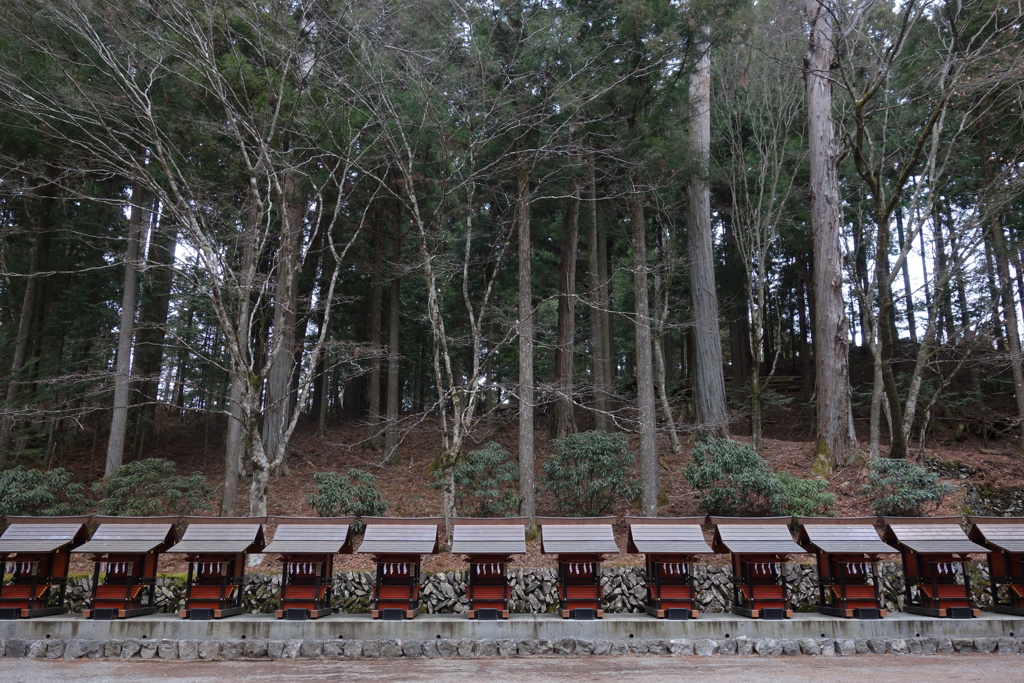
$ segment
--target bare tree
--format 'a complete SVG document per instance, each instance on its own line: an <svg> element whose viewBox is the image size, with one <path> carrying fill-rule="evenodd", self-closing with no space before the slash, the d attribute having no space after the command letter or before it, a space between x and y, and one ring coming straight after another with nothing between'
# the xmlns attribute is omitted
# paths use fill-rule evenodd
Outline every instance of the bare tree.
<svg viewBox="0 0 1024 683"><path fill-rule="evenodd" d="M799 151L799 120L804 108L798 81L791 77L795 52L791 43L796 16L779 12L742 46L720 60L721 95L715 101L730 153L722 172L729 183L734 242L745 267L747 303L747 314L750 320L750 348L752 360L749 379L753 447L760 453L762 444L762 395L765 385L762 375L766 360L770 360L769 378L773 372L777 358L765 359L764 347L773 263L777 256L780 227L791 219L790 205L794 196L795 170L803 163L805 154Z"/></svg>
<svg viewBox="0 0 1024 683"><path fill-rule="evenodd" d="M288 294L276 288L278 269L288 267L275 259L266 273L258 265L259 258L292 222L274 208L294 203L293 181L304 172L286 139L301 135L296 116L327 116L326 109L304 108L305 99L292 97L295 82L318 74L319 54L310 50L312 35L329 43L330 24L316 24L304 5L274 6L255 13L238 12L227 19L214 4L204 5L174 0L155 6L140 1L105 9L77 0L42 3L32 0L18 0L10 9L20 20L7 26L37 54L50 60L69 87L29 80L12 65L0 65L0 90L18 112L43 124L52 125L69 150L111 174L126 178L157 200L169 218L180 226L181 244L197 267L179 269L181 280L205 295L221 330L230 361L228 372L236 403L229 407L253 473L248 497L250 514L265 515L269 473L281 464L314 368L326 343L327 324L305 353L297 398L292 404L277 447L268 453L260 432L261 396L269 369L280 354L295 354L279 334L272 340L266 359L259 357L251 303L268 298L287 306ZM243 206L209 185L200 162L166 124L173 103L163 89L170 83L202 95L212 116L192 122L218 139L218 152L236 168L248 189ZM326 213L323 193L345 174L350 158L337 155L347 145L337 144L302 161L330 170L309 191L302 210L308 236L322 230L327 236L329 257L336 262L344 258L348 246L333 241L338 212ZM233 59L251 63L250 75L267 88L253 93L254 82L238 83L227 69L223 51L229 50ZM330 319L337 269L319 299L324 318ZM82 50L77 59L68 58L64 47L74 43ZM221 33L230 34L231 40L220 42Z"/></svg>

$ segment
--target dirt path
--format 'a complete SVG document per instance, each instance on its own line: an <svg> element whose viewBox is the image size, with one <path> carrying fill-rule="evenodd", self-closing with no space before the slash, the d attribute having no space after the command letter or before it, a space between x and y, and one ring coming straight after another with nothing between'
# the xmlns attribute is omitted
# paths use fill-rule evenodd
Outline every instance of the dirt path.
<svg viewBox="0 0 1024 683"><path fill-rule="evenodd" d="M380 681L447 681L500 679L535 683L566 680L665 681L695 679L705 683L804 681L818 683L875 680L897 683L904 681L985 681L1004 683L1024 680L1024 657L1009 655L901 656L890 655L843 658L805 656L789 658L612 657L557 659L540 658L469 660L437 660L218 662L177 662L98 660L72 662L20 659L0 660L0 682L38 682L161 681L169 683L216 680L277 681L341 680Z"/></svg>

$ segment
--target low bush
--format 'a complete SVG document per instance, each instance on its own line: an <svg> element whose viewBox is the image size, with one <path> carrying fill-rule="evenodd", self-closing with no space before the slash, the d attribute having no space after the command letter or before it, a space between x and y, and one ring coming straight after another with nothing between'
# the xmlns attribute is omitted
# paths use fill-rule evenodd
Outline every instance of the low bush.
<svg viewBox="0 0 1024 683"><path fill-rule="evenodd" d="M836 495L826 492L829 482L823 479L797 477L786 472L777 472L777 476L781 485L781 490L777 499L773 514L780 515L805 516L821 516L836 503Z"/></svg>
<svg viewBox="0 0 1024 683"><path fill-rule="evenodd" d="M48 470L26 469L21 466L0 472L0 516L26 515L31 516L57 516L81 514L87 509L87 502L81 495L83 485L73 481L71 473L62 468Z"/></svg>
<svg viewBox="0 0 1024 683"><path fill-rule="evenodd" d="M863 485L863 491L872 494L870 499L872 507L878 516L902 516L913 517L922 516L939 505L945 496L955 491L957 487L947 482L939 481L938 473L932 472L905 459L880 458L869 462L868 484Z"/></svg>
<svg viewBox="0 0 1024 683"><path fill-rule="evenodd" d="M697 441L691 449L691 462L684 468L684 475L690 484L702 494L699 504L700 509L713 515L736 516L766 516L772 514L774 502L781 490L781 483L761 457L750 446L728 439L712 438Z"/></svg>
<svg viewBox="0 0 1024 683"><path fill-rule="evenodd" d="M616 503L637 500L641 487L631 472L636 458L627 448L626 435L599 431L587 431L551 441L555 452L544 464L545 477L541 487L551 495L560 514L571 516L599 516L613 512Z"/></svg>
<svg viewBox="0 0 1024 683"><path fill-rule="evenodd" d="M690 484L701 493L699 508L709 514L726 516L823 515L835 502L835 496L825 491L828 481L813 479L803 479L784 472L776 472L748 445L728 439L712 438L696 441L691 452L691 461L684 470L684 475Z"/></svg>
<svg viewBox="0 0 1024 683"><path fill-rule="evenodd" d="M187 475L177 475L175 463L165 459L151 458L122 465L92 486L93 493L99 498L97 510L100 514L122 516L150 516L170 514L190 514L209 509L212 496L212 489L203 474L197 472Z"/></svg>
<svg viewBox="0 0 1024 683"><path fill-rule="evenodd" d="M384 516L388 508L377 488L377 481L374 476L360 469L351 468L345 476L334 472L318 472L313 475L317 492L308 499L308 503L316 512L318 516L329 517L353 515L359 518L366 516ZM357 519L353 528L356 532L362 529L361 519Z"/></svg>
<svg viewBox="0 0 1024 683"><path fill-rule="evenodd" d="M490 441L482 449L467 453L455 467L453 473L456 486L456 498L462 514L478 517L507 517L516 515L522 499L518 492L519 472L518 466L509 453L496 443ZM439 481L433 485L438 487Z"/></svg>

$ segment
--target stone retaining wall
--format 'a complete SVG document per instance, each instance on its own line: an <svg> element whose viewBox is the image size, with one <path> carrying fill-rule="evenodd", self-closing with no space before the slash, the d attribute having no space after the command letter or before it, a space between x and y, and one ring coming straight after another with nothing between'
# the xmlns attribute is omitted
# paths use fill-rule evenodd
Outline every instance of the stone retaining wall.
<svg viewBox="0 0 1024 683"><path fill-rule="evenodd" d="M788 655L847 656L862 654L920 655L989 653L1020 654L1024 651L1024 638L1006 637L937 637L853 639L804 638L794 639L752 638L741 636L736 638L714 639L661 639L593 640L570 638L555 640L529 639L394 640L297 639L287 640L231 639L221 640L153 640L141 639L107 640L54 639L40 640L0 640L0 657L74 660L84 658L158 659L165 660L221 660L405 658L481 658L535 656L614 656L635 655L762 656L767 657Z"/></svg>
<svg viewBox="0 0 1024 683"><path fill-rule="evenodd" d="M548 568L510 570L511 597L510 611L524 613L554 613L558 606L556 570ZM605 610L610 613L635 613L643 611L646 592L644 570L640 566L605 567L602 571ZM426 613L459 614L469 610L465 591L469 573L464 570L422 574L421 604ZM732 579L730 566L698 565L694 567L698 602L703 613L728 613L732 607ZM334 575L334 605L343 613L369 613L375 575L369 572L340 572ZM251 613L270 613L277 609L280 583L280 574L253 574L247 576L242 592L244 608ZM786 576L792 604L796 611L815 612L818 596L816 566L806 564L789 564ZM904 584L900 563L880 563L881 593L887 609L901 612L904 602ZM183 606L184 580L180 578L163 578L158 581L157 604L160 612L175 612ZM987 563L974 562L969 565L972 591L977 605L983 608L991 605ZM72 612L80 612L87 606L92 578L70 578L66 601Z"/></svg>

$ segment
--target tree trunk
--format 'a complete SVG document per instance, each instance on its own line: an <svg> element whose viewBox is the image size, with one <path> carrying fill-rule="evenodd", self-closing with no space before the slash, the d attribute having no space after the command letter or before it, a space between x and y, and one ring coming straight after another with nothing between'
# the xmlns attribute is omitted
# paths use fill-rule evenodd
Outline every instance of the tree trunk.
<svg viewBox="0 0 1024 683"><path fill-rule="evenodd" d="M634 179L629 198L634 275L636 357L634 368L637 390L637 400L641 489L641 509L644 516L657 516L659 481L656 416L649 303L648 298L648 272L644 199L644 194Z"/></svg>
<svg viewBox="0 0 1024 683"><path fill-rule="evenodd" d="M1004 231L1000 220L996 219L992 225L993 247L996 262L1000 295L1004 315L1008 349L1010 357L1018 413L1017 418L1021 432L1020 449L1024 454L1024 369L1022 363L1021 343L1018 324L1017 306L1013 296L1013 283L1010 275Z"/></svg>
<svg viewBox="0 0 1024 683"><path fill-rule="evenodd" d="M286 202L281 220L281 236L277 264L278 269L274 303L273 326L271 341L262 437L264 453L271 463L270 474L280 474L287 459L288 445L286 436L293 398L292 384L295 367L295 336L297 316L297 285L302 235L303 205L298 202L298 177L293 170L286 174L284 191Z"/></svg>
<svg viewBox="0 0 1024 683"><path fill-rule="evenodd" d="M242 475L242 465L245 454L245 449L241 407L242 392L238 379L231 381L229 404L229 414L226 435L225 465L224 470L225 474L220 509L220 516L225 517L234 517L237 513L237 497L239 481Z"/></svg>
<svg viewBox="0 0 1024 683"><path fill-rule="evenodd" d="M384 233L383 212L378 204L371 212L371 219L373 223L373 249L374 255L370 299L370 352L369 389L366 438L371 448L376 449L380 447L381 398L382 314L383 288L383 237Z"/></svg>
<svg viewBox="0 0 1024 683"><path fill-rule="evenodd" d="M912 289L909 271L909 259L903 259L902 268L901 267L904 290L904 297L906 309L906 315L910 339L912 343L917 344L918 339L916 327L916 322ZM903 216L902 211L898 210L895 213L897 233L901 250L905 247L905 236L903 224Z"/></svg>
<svg viewBox="0 0 1024 683"><path fill-rule="evenodd" d="M599 229L595 164L594 158L591 153L587 158L588 184L588 286L591 305L589 313L591 344L591 370L593 386L593 428L602 431L609 431L609 395L611 390L609 382L609 350L607 345L608 333L607 329L608 293L607 284L604 277L599 243L602 237Z"/></svg>
<svg viewBox="0 0 1024 683"><path fill-rule="evenodd" d="M877 238L877 247L875 257L875 276L878 300L878 309L876 325L883 382L889 411L890 421L891 443L888 458L907 458L907 446L902 429L903 421L903 405L892 369L894 342L892 331L893 301L891 288L889 284L889 265L888 256L890 236L890 228L888 219L885 213L881 196L876 195Z"/></svg>
<svg viewBox="0 0 1024 683"><path fill-rule="evenodd" d="M667 376L668 356L666 349L668 336L665 329L669 313L668 304L668 291L670 280L671 268L667 266L671 254L670 235L667 228L662 226L659 221L657 233L657 265L654 276L655 304L656 311L655 332L653 343L653 353L657 391L663 417L674 455L681 455L682 451L667 390Z"/></svg>
<svg viewBox="0 0 1024 683"><path fill-rule="evenodd" d="M580 193L578 181L574 174L570 180L569 196L565 201L563 216L563 236L561 252L554 375L554 386L555 396L551 427L551 438L560 439L577 431L574 412L573 371L575 336L576 268L578 246Z"/></svg>
<svg viewBox="0 0 1024 683"><path fill-rule="evenodd" d="M110 475L123 463L130 399L132 342L134 337L134 329L138 283L138 265L143 219L143 193L139 184L135 183L132 191L125 260L125 270L116 359L113 408L104 475Z"/></svg>
<svg viewBox="0 0 1024 683"><path fill-rule="evenodd" d="M532 292L532 262L530 214L530 172L526 161L521 161L518 168L517 179L516 227L518 236L518 322L519 344L519 454L521 514L532 520L535 516L534 481L534 371L533 364L534 342L534 326Z"/></svg>
<svg viewBox="0 0 1024 683"><path fill-rule="evenodd" d="M151 212L150 245L142 285L133 366L137 385L136 398L140 405L136 435L136 456L140 457L154 431L156 419L156 405L163 357L174 272L173 268L177 241L177 227L170 221L162 220L159 204L154 201Z"/></svg>
<svg viewBox="0 0 1024 683"><path fill-rule="evenodd" d="M397 455L399 444L399 418L401 406L400 367L401 358L400 353L401 260L402 256L402 214L400 202L395 202L392 226L392 252L391 263L392 277L390 285L388 363L387 386L387 401L384 452L384 462L388 462Z"/></svg>
<svg viewBox="0 0 1024 683"><path fill-rule="evenodd" d="M709 166L710 140L710 97L711 71L709 42L702 42L698 48L702 53L691 76L690 91L690 104L692 111L690 154L699 161L699 170L687 183L690 271L696 365L694 372L697 430L698 437L729 437L729 432L714 265L714 255L710 208L710 197L707 177Z"/></svg>
<svg viewBox="0 0 1024 683"><path fill-rule="evenodd" d="M830 76L834 55L832 18L828 7L818 0L806 0L805 8L810 30L804 73L807 94L812 235L814 258L815 351L817 410L816 461L812 469L817 474L827 475L834 468L848 465L857 442L850 430L849 371L848 363L849 325L843 300L839 223L839 199L837 169L838 149L834 135Z"/></svg>
<svg viewBox="0 0 1024 683"><path fill-rule="evenodd" d="M797 294L798 318L800 331L799 344L801 383L801 400L809 403L813 395L814 383L814 372L811 355L811 346L808 341L808 332L812 327L809 322L805 267L798 261Z"/></svg>
<svg viewBox="0 0 1024 683"><path fill-rule="evenodd" d="M6 405L8 411L13 411L14 403L18 393L26 360L32 321L36 311L36 300L39 284L39 274L48 239L50 218L54 200L52 182L46 179L39 204L39 215L27 274L10 373L6 390ZM9 464L15 424L13 416L9 412L4 415L0 431L0 468Z"/></svg>

